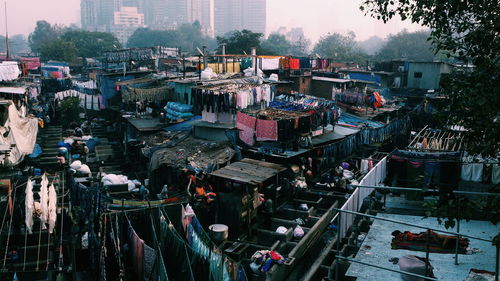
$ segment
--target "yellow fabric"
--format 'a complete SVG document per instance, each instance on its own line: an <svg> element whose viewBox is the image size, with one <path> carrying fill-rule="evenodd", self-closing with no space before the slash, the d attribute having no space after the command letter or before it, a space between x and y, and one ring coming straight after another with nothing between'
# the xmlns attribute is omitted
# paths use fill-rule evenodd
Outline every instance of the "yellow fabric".
<svg viewBox="0 0 500 281"><path fill-rule="evenodd" d="M228 62L226 63L227 69L226 73L239 73L240 71L240 63L238 62L232 62ZM209 63L208 66L209 67L216 73L219 74L223 73L223 64L221 63ZM202 66L203 68L203 63Z"/></svg>

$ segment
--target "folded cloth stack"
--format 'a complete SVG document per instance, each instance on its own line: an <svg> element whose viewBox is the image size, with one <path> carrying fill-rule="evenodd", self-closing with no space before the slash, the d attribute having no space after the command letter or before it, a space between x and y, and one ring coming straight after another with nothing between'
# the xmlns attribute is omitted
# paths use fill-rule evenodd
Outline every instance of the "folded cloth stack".
<svg viewBox="0 0 500 281"><path fill-rule="evenodd" d="M191 105L174 102L168 102L164 109L167 113L167 115L166 115L168 119L176 121L180 119L185 119L193 117L193 113L192 112L193 108Z"/></svg>

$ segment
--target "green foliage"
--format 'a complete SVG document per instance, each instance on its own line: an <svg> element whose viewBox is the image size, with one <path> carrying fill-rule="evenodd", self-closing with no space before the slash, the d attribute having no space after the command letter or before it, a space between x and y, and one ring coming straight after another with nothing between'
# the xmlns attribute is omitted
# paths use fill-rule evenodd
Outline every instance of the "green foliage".
<svg viewBox="0 0 500 281"><path fill-rule="evenodd" d="M262 53L261 52L260 40L263 35L262 33L255 33L251 31L247 30L243 30L237 31L230 32L222 36L217 36L216 40L219 45L226 43L226 54L243 54L245 51L247 54L251 54L251 48L256 47L258 53Z"/></svg>
<svg viewBox="0 0 500 281"><path fill-rule="evenodd" d="M289 55L292 47L292 44L284 37L286 36L276 33L271 33L266 40L262 41L261 46L263 55Z"/></svg>
<svg viewBox="0 0 500 281"><path fill-rule="evenodd" d="M77 97L70 97L65 99L61 102L59 106L60 108L63 125L63 127L67 128L72 122L77 122L78 124L80 120L79 115L80 111L81 113L80 103L80 99Z"/></svg>
<svg viewBox="0 0 500 281"><path fill-rule="evenodd" d="M127 46L131 48L136 47L167 46L165 47L177 47L184 51L192 53L196 53L197 46L200 50L202 46L206 46L210 49L215 48L215 40L205 36L202 33L200 24L197 21L192 24L184 24L180 26L175 30L152 30L148 28L138 28L129 39Z"/></svg>
<svg viewBox="0 0 500 281"><path fill-rule="evenodd" d="M396 15L427 27L431 30L430 39L436 51L445 52L457 60L474 64L474 71L459 71L450 76L443 85L443 92L449 96L451 101L447 117L450 124L456 124L461 125L470 130L467 136L468 140L466 149L472 153L481 153L485 155L496 155L500 146L500 130L498 109L499 101L499 88L496 81L500 80L500 36L498 36L498 25L500 19L497 0L490 0L476 1L472 4L464 1L447 1L443 0L435 1L417 0L413 1L405 0L382 1L378 0L364 0L361 9L370 15L386 22Z"/></svg>
<svg viewBox="0 0 500 281"><path fill-rule="evenodd" d="M72 43L76 48L78 52L78 56L86 58L94 57L98 57L103 53L107 51L119 49L121 48L121 45L117 39L114 35L110 33L100 32L92 32L83 30L69 29L59 38L65 41Z"/></svg>
<svg viewBox="0 0 500 281"><path fill-rule="evenodd" d="M368 54L370 55L374 55L375 54L385 45L386 41L383 39L377 36L372 36L366 40L358 42L358 46Z"/></svg>
<svg viewBox="0 0 500 281"><path fill-rule="evenodd" d="M62 61L66 62L73 63L77 62L78 51L73 43L69 42L59 39L54 40L50 41L43 44L40 49L41 49L40 56L42 61L47 61L51 60Z"/></svg>
<svg viewBox="0 0 500 281"><path fill-rule="evenodd" d="M358 46L355 40L355 35L353 32L349 32L346 36L338 33L329 34L321 37L314 47L313 52L314 53L326 58L332 58L340 62L350 62L365 63L369 56L362 50Z"/></svg>
<svg viewBox="0 0 500 281"><path fill-rule="evenodd" d="M475 199L473 200L462 196L452 199L440 202L436 199L424 201L423 206L426 210L425 217L437 217L437 219L440 224L444 222L445 228L453 228L456 224L457 219L469 221L469 220L474 219L488 220L496 225L500 218L500 196L481 197L480 199Z"/></svg>
<svg viewBox="0 0 500 281"><path fill-rule="evenodd" d="M431 33L427 31L419 31L410 33L404 30L395 35L390 35L387 41L377 53L376 58L381 60L402 59L421 61L433 61L435 58L431 42L427 40Z"/></svg>
<svg viewBox="0 0 500 281"><path fill-rule="evenodd" d="M28 39L31 50L37 54L41 52L42 46L54 40L58 39L63 29L61 26L56 25L52 25L45 20L41 20L36 23L36 27L34 31L30 34Z"/></svg>

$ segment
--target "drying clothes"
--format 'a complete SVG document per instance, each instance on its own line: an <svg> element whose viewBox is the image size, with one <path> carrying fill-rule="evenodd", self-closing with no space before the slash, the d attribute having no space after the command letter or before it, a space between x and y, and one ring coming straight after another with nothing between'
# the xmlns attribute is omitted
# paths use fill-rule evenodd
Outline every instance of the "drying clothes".
<svg viewBox="0 0 500 281"><path fill-rule="evenodd" d="M128 232L128 241L130 249L130 255L133 262L133 268L135 275L135 280L142 281L144 280L144 241L137 235L135 231L132 227L129 221Z"/></svg>
<svg viewBox="0 0 500 281"><path fill-rule="evenodd" d="M393 237L391 244L392 249L406 249L416 251L426 251L427 247L427 240L429 240L429 251L435 253L455 253L456 237L454 236L439 234L429 230L429 236L426 232L414 233L407 231L403 232L397 231L392 232ZM465 238L460 238L458 245L458 253L465 254L469 245L469 240Z"/></svg>
<svg viewBox="0 0 500 281"><path fill-rule="evenodd" d="M369 172L369 160L367 159L362 159L361 162L360 168L360 172L363 174L365 174Z"/></svg>
<svg viewBox="0 0 500 281"><path fill-rule="evenodd" d="M26 189L25 192L25 223L29 234L32 234L33 218L34 209L33 188L33 183L30 178L27 183Z"/></svg>
<svg viewBox="0 0 500 281"><path fill-rule="evenodd" d="M278 125L277 121L273 120L267 120L257 119L256 124L256 135L257 141L277 141L278 139Z"/></svg>
<svg viewBox="0 0 500 281"><path fill-rule="evenodd" d="M254 137L256 124L256 118L245 114L238 111L236 119L237 127L240 131L240 139L245 143L251 146L255 143Z"/></svg>
<svg viewBox="0 0 500 281"><path fill-rule="evenodd" d="M495 164L493 165L492 166L492 171L491 180L492 184L496 184L500 183L500 166L499 164Z"/></svg>
<svg viewBox="0 0 500 281"><path fill-rule="evenodd" d="M290 59L289 61L289 65L290 67L289 68L293 70L299 70L300 68L300 59Z"/></svg>
<svg viewBox="0 0 500 281"><path fill-rule="evenodd" d="M26 155L32 154L35 146L38 129L38 118L24 118L13 103L8 108L8 118L5 124L0 124L0 143L11 146L11 145L15 144L15 146L11 148L8 158L9 164L16 165L22 161ZM5 156L0 155L0 160L6 161Z"/></svg>
<svg viewBox="0 0 500 281"><path fill-rule="evenodd" d="M144 281L148 281L153 280L154 277L157 276L156 267L155 268L157 257L157 251L154 249L145 244L144 245L144 259L143 263Z"/></svg>
<svg viewBox="0 0 500 281"><path fill-rule="evenodd" d="M54 185L52 183L49 188L48 199L48 220L49 228L48 226L49 233L53 233L57 217L56 211L57 207L57 196Z"/></svg>
<svg viewBox="0 0 500 281"><path fill-rule="evenodd" d="M123 91L122 96L122 100L127 103L140 101L143 102L157 102L167 100L171 94L171 88L167 86L160 87L154 88L138 88L134 87L126 86Z"/></svg>
<svg viewBox="0 0 500 281"><path fill-rule="evenodd" d="M261 61L261 69L264 70L272 70L279 69L280 61L280 59L278 58L262 58Z"/></svg>
<svg viewBox="0 0 500 281"><path fill-rule="evenodd" d="M5 61L1 63L0 64L0 81L11 81L17 79L21 73L17 62L9 61Z"/></svg>
<svg viewBox="0 0 500 281"><path fill-rule="evenodd" d="M80 98L81 93L75 90L68 90L64 91L55 93L54 98L56 100L62 100L69 97L76 97Z"/></svg>
<svg viewBox="0 0 500 281"><path fill-rule="evenodd" d="M45 225L48 221L49 213L48 204L49 200L48 187L48 180L46 175L45 173L42 177L41 186L39 194L40 200L40 205L41 213L40 218L42 225L42 229L46 229L46 225Z"/></svg>

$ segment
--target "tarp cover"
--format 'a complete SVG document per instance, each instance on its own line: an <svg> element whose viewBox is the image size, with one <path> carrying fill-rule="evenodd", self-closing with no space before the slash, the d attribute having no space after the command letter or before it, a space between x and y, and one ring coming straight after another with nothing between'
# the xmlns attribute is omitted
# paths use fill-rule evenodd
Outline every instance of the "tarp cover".
<svg viewBox="0 0 500 281"><path fill-rule="evenodd" d="M15 105L11 104L8 109L8 121L2 126L0 126L0 144L7 144L11 145L15 143L15 147L11 149L9 156L9 162L14 165L18 164L23 160L24 156L32 153L35 145L38 131L38 118L25 118L21 116ZM3 163L4 159L0 159Z"/></svg>
<svg viewBox="0 0 500 281"><path fill-rule="evenodd" d="M21 73L21 72L18 66L17 62L7 61L3 61L5 62L0 63L0 81L11 81L17 79Z"/></svg>

